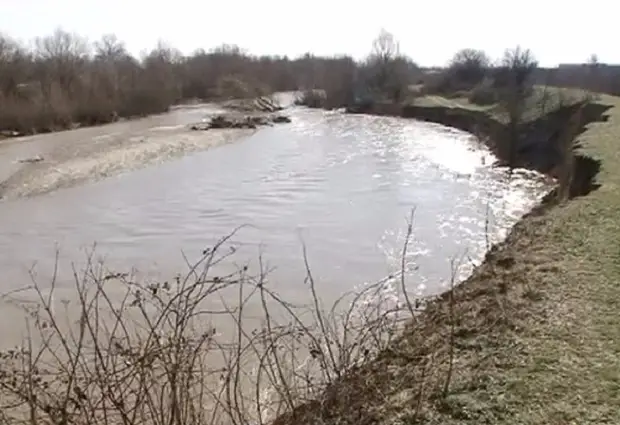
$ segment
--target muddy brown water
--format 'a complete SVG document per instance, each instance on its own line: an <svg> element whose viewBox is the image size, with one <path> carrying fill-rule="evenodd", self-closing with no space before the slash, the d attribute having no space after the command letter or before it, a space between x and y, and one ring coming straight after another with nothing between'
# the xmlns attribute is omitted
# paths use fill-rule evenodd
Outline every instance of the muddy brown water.
<svg viewBox="0 0 620 425"><path fill-rule="evenodd" d="M51 279L57 249L59 253L58 287L71 291L71 267L83 265L87 254L96 242L95 253L111 271L134 271L145 279L164 280L187 270L185 258L197 259L202 251L239 226L244 225L231 240L237 251L229 265L247 263L256 268L259 254L271 268L269 284L290 300L303 302L305 298L303 244L322 296L329 302L342 293L399 271L408 215L415 208L413 235L407 259L409 289L422 295L443 291L452 274L451 261L460 263L462 277L482 258L486 245L499 240L516 221L535 204L550 187L541 176L520 170L509 179L506 169L492 167L493 156L470 135L438 125L388 117L375 117L291 108L292 123L265 128L240 141L94 182L28 198L0 201L0 293L30 285L32 272L43 287ZM158 138L191 136L184 126L198 119L203 110L179 109L164 115L102 128L78 130L82 143L97 143L109 137ZM0 150L0 156L32 155L76 132L36 136L20 143L13 142ZM1 177L15 171L6 166Z"/></svg>

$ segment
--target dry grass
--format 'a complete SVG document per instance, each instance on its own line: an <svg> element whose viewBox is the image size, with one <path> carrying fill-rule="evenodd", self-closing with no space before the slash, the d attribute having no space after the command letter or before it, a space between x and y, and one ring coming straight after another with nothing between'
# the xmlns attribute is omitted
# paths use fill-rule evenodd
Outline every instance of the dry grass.
<svg viewBox="0 0 620 425"><path fill-rule="evenodd" d="M465 97L448 98L437 95L425 95L413 99L412 104L417 106L428 107L437 107L458 108L480 110L488 110L492 107L476 105L472 103Z"/></svg>
<svg viewBox="0 0 620 425"><path fill-rule="evenodd" d="M524 121L532 121L547 113L556 109L561 106L565 106L583 100L589 93L580 89L569 89L539 85L534 87L532 95L527 98L525 106L526 113L523 118ZM416 97L410 100L412 105L424 107L440 107L464 109L480 111L486 111L492 116L500 121L505 122L505 118L502 109L498 104L480 105L471 102L468 98L468 92L463 92L460 96L446 97L439 95L427 95Z"/></svg>

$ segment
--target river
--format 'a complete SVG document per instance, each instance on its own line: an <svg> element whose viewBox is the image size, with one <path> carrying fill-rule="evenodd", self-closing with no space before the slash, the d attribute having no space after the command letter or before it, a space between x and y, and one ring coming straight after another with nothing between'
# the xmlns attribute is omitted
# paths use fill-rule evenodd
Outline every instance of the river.
<svg viewBox="0 0 620 425"><path fill-rule="evenodd" d="M413 235L408 258L411 268L411 289L423 294L440 292L451 276L450 263L456 259L465 274L481 258L488 243L497 241L549 188L540 176L522 171L509 178L506 170L492 166L492 155L466 133L432 124L389 117L375 117L291 108L292 123L263 129L244 140L93 183L61 190L39 196L0 203L0 265L4 279L2 290L12 290L30 283L29 271L35 270L39 284L50 278L58 248L61 271L68 271L71 262L81 263L95 242L97 258L105 258L107 267L119 271L135 270L149 279L164 279L186 270L183 254L191 259L238 226L245 225L233 238L237 262L256 261L259 254L274 268L269 279L282 291L294 296L305 275L301 246L305 244L315 279L321 284L328 299L365 282L373 282L399 269L408 215L415 208ZM178 125L168 128L155 121L159 137L166 137L166 131L178 131ZM153 133L153 128L145 128L143 138ZM195 110L186 114L195 119ZM58 285L69 284L61 278Z"/></svg>

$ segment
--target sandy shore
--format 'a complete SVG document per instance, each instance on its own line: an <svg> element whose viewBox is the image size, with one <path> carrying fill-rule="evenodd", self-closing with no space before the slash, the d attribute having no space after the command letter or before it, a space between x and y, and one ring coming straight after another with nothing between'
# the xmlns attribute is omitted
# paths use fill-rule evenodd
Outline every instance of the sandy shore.
<svg viewBox="0 0 620 425"><path fill-rule="evenodd" d="M199 121L210 114L221 111L216 105L193 105L189 107L178 107L169 113L136 120L49 134L0 140L0 199L11 199L42 194L58 189L94 181L128 171L180 157L189 153L204 150L239 140L252 134L254 130L234 129L195 131L189 130L189 125Z"/></svg>

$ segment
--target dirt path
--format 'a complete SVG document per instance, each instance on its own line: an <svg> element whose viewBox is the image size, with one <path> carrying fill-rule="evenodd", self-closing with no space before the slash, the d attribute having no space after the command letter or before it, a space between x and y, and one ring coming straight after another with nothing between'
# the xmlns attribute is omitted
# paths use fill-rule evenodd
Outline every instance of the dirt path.
<svg viewBox="0 0 620 425"><path fill-rule="evenodd" d="M238 140L252 134L254 130L234 129L199 131L191 131L188 125L201 121L204 117L222 110L216 106L207 104L176 108L169 113L130 121L119 122L102 126L13 139L0 140L0 199L10 199L41 194L61 188L82 184L183 156L188 153L208 149Z"/></svg>

